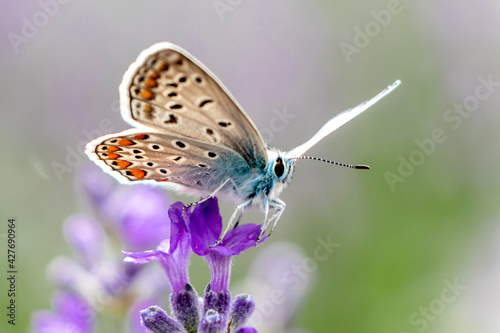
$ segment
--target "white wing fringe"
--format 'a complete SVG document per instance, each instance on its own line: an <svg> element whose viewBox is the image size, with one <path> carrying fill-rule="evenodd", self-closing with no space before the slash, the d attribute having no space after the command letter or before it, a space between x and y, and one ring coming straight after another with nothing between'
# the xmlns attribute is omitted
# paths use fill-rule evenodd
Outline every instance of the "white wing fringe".
<svg viewBox="0 0 500 333"><path fill-rule="evenodd" d="M372 106L395 89L402 83L399 79L394 82L370 100L364 102L353 108L344 111L338 114L327 122L313 137L303 144L290 151L285 155L289 158L298 157L303 155L308 150L321 140L332 132L357 116Z"/></svg>

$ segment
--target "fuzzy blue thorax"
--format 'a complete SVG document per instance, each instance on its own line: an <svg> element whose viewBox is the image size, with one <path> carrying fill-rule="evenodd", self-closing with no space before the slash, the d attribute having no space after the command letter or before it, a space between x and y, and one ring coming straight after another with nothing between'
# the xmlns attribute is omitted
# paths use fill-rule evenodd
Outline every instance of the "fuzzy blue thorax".
<svg viewBox="0 0 500 333"><path fill-rule="evenodd" d="M268 163L264 171L264 173L260 181L255 184L255 190L256 194L255 197L260 197L258 202L262 202L264 199L270 202L274 199L279 197L279 195L289 183L293 173L295 161L289 159L280 151L273 148L268 148L267 152L268 158Z"/></svg>

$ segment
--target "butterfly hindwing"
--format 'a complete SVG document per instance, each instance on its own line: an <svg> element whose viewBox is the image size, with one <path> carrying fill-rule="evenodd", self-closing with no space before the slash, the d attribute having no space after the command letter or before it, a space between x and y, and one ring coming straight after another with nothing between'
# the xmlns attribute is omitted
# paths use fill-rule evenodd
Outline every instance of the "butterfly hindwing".
<svg viewBox="0 0 500 333"><path fill-rule="evenodd" d="M141 125L163 132L180 135L212 144L226 147L233 150L243 157L251 167L264 168L267 163L267 156L262 138L253 123L218 79L198 61L184 50L169 43L159 43L142 52L136 62L132 64L125 75L120 87L122 116L134 126Z"/></svg>
<svg viewBox="0 0 500 333"><path fill-rule="evenodd" d="M130 130L98 139L93 141L88 151L93 157L106 171L122 181L152 181L180 185L190 189L194 192L208 194L213 191L228 178L238 178L233 173L243 175L249 172L248 164L241 156L230 149L179 135L154 132L139 132Z"/></svg>

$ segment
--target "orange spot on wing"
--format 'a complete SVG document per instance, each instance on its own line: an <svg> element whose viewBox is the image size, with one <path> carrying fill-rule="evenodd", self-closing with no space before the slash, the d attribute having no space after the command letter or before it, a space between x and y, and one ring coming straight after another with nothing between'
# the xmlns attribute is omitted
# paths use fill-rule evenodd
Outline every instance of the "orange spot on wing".
<svg viewBox="0 0 500 333"><path fill-rule="evenodd" d="M109 146L107 150L109 152L113 152L121 150L121 149L115 146Z"/></svg>
<svg viewBox="0 0 500 333"><path fill-rule="evenodd" d="M121 156L115 153L110 153L107 155L108 159L116 159L120 157L121 157Z"/></svg>
<svg viewBox="0 0 500 333"><path fill-rule="evenodd" d="M144 178L146 174L145 171L138 169L130 169L130 173L135 177L138 179L142 179Z"/></svg>
<svg viewBox="0 0 500 333"><path fill-rule="evenodd" d="M149 90L143 90L140 95L143 98L147 100L150 100L151 99L153 95L151 91Z"/></svg>
<svg viewBox="0 0 500 333"><path fill-rule="evenodd" d="M118 160L117 163L117 165L121 167L122 168L128 168L126 167L130 166L131 163L127 161L122 160Z"/></svg>
<svg viewBox="0 0 500 333"><path fill-rule="evenodd" d="M155 72L151 73L151 74L149 78L151 79L155 79L159 78L159 74Z"/></svg>
<svg viewBox="0 0 500 333"><path fill-rule="evenodd" d="M149 112L153 109L152 108L149 104L145 104L144 107L144 112Z"/></svg>
<svg viewBox="0 0 500 333"><path fill-rule="evenodd" d="M156 80L150 77L145 83L145 87L149 88L156 87L157 85L157 84Z"/></svg>
<svg viewBox="0 0 500 333"><path fill-rule="evenodd" d="M158 178L155 178L156 181L163 181L161 182L165 181L169 181L168 180L167 178L160 178L162 179Z"/></svg>
<svg viewBox="0 0 500 333"><path fill-rule="evenodd" d="M143 140L147 138L148 137L144 134L137 134L139 135L135 135L133 138L136 140Z"/></svg>
<svg viewBox="0 0 500 333"><path fill-rule="evenodd" d="M118 145L124 146L128 146L134 144L131 140L124 138L123 138L119 140Z"/></svg>

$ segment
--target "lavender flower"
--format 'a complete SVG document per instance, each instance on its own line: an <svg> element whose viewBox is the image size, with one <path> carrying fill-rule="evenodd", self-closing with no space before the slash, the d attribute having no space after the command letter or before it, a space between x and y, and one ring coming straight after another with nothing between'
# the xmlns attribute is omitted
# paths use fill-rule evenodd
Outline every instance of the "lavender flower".
<svg viewBox="0 0 500 333"><path fill-rule="evenodd" d="M157 306L152 306L145 310L142 310L140 313L143 325L151 332L161 332L165 333L180 332L182 329L181 324L176 321L168 316L163 309Z"/></svg>
<svg viewBox="0 0 500 333"><path fill-rule="evenodd" d="M198 332L201 333L215 333L222 332L225 327L225 320L224 316L220 314L217 311L209 309L206 313L200 325Z"/></svg>
<svg viewBox="0 0 500 333"><path fill-rule="evenodd" d="M90 333L94 331L96 321L105 317L111 311L114 318L120 314L127 317L128 328L118 328L119 331L167 333L257 333L256 329L246 325L257 306L252 295L242 294L232 297L229 288L232 258L255 246L261 227L255 224L241 225L228 232L219 245L213 246L219 239L223 226L216 198L209 199L189 210L180 201L168 206L168 201L159 189L144 186L122 187L109 183L104 175L90 170L81 177L86 181L82 186L95 216L84 214L76 214L68 218L64 224L64 233L67 241L74 250L74 257L56 257L48 267L49 277L61 288L69 291L57 293L52 311L39 311L33 317L33 333L55 332ZM210 269L211 278L203 293L203 297L199 297L189 280L190 257L194 253L205 258ZM118 260L113 244L119 244L136 252L123 252L126 256L122 263ZM161 307L167 285L170 285L170 315ZM158 261L167 279L153 266L137 266L152 261Z"/></svg>
<svg viewBox="0 0 500 333"><path fill-rule="evenodd" d="M49 278L60 288L70 291L71 298L65 295L65 300L78 298L84 302L98 320L104 318L109 314L114 317L121 315L126 318L128 309L139 307L129 321L124 321L124 325L129 325L128 330L124 327L118 331L144 332L144 328L140 327L139 309L155 304L163 304L161 295L168 291L168 285L160 271L155 267L144 267L123 263L119 255L119 249L113 249L118 244L125 244L135 249L141 249L169 236L170 229L167 212L169 200L161 190L142 186L132 189L109 182L109 177L91 168L84 171L80 178L84 181L81 185L87 201L95 216L82 213L71 216L64 222L64 236L74 251L74 257L58 257L51 262L47 270ZM51 332L67 332L67 330L53 328L63 325L75 327L72 332L94 332L92 327L80 327L77 320L70 321L62 315L73 302L58 300L62 297L57 295L53 312L39 311L33 317L33 329L34 333Z"/></svg>
<svg viewBox="0 0 500 333"><path fill-rule="evenodd" d="M174 318L169 317L165 312L157 307L149 308L141 312L144 326L152 332L172 332L174 322L180 323L184 329L180 332L192 333L199 332L207 333L230 332L252 332L252 329L243 327L253 311L255 304L251 296L245 295L238 295L232 303L229 288L229 284L231 268L231 258L256 245L256 241L260 231L260 226L255 224L247 224L234 229L227 233L219 245L211 247L219 239L222 229L222 219L219 213L217 198L212 198L196 206L192 212L186 211L183 204L179 202L172 205L169 210L169 214L171 222L170 239L163 240L155 250L134 253L130 252L124 252L127 256L124 261L141 264L154 260L159 262L166 274L172 288L171 305ZM205 257L210 268L211 274L211 280L204 292L203 305L198 300L198 296L189 283L188 278L189 257L192 252Z"/></svg>
<svg viewBox="0 0 500 333"><path fill-rule="evenodd" d="M216 293L228 291L229 280L231 269L231 257L240 253L256 245L256 241L260 231L260 225L252 224L251 223L242 225L229 231L220 244L214 247L210 247L218 241L222 230L222 218L219 213L218 203L216 197L206 201L195 208L189 221L188 227L191 239L191 245L194 252L200 256L204 256L207 261L210 268L212 277L210 285L212 291ZM265 238L259 242L264 242Z"/></svg>
<svg viewBox="0 0 500 333"><path fill-rule="evenodd" d="M93 332L94 322L94 311L84 299L75 293L65 292L61 292L56 294L53 300L53 311L41 311L35 314L32 324L32 331L39 333L51 333L55 332L64 333L88 333Z"/></svg>
<svg viewBox="0 0 500 333"><path fill-rule="evenodd" d="M168 213L171 222L170 224L171 228L170 233L171 237L164 240L157 246L156 250L145 251L136 253L123 251L127 256L123 261L141 264L149 262L153 260L157 260L165 272L170 283L171 288L173 292L180 292L188 282L188 276L189 258L192 252L190 247L189 238L186 225L184 223L182 214L184 205L180 202L178 202L169 207Z"/></svg>
<svg viewBox="0 0 500 333"><path fill-rule="evenodd" d="M171 231L170 229L171 238L163 240L155 250L134 253L130 252L124 252L127 256L123 261L141 264L154 260L158 261L166 274L172 290L171 300L173 313L179 321L187 328L193 329L197 327L199 323L198 304L198 297L195 291L189 284L188 276L189 258L191 254L191 249L187 229L183 219L183 214L189 215L183 209L184 205L179 201L169 208L169 212ZM157 317L150 315L151 319Z"/></svg>

